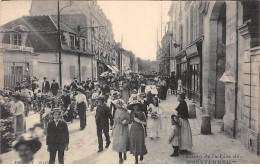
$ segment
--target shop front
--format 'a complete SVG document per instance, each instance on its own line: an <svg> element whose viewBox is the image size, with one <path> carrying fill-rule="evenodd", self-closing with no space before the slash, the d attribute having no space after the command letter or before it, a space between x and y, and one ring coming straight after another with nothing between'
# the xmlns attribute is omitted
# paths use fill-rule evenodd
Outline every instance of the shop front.
<svg viewBox="0 0 260 167"><path fill-rule="evenodd" d="M187 97L192 100L196 103L202 106L202 69L201 71L202 66L201 62L202 54L202 44L201 42L202 40L195 42L186 49L186 54L188 67L188 71L187 80L188 80L186 92L187 93Z"/></svg>

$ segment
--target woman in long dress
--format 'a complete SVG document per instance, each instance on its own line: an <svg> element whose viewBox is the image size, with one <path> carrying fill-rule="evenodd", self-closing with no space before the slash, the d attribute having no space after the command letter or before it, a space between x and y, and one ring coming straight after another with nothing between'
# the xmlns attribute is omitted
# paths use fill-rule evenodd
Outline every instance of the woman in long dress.
<svg viewBox="0 0 260 167"><path fill-rule="evenodd" d="M18 136L26 132L26 126L24 106L23 102L20 101L21 97L22 96L18 93L14 93L12 96L14 102L11 107L10 110L13 115L14 119L14 133Z"/></svg>
<svg viewBox="0 0 260 167"><path fill-rule="evenodd" d="M187 104L185 100L185 94L183 93L179 95L178 96L178 101L180 102L176 110L178 113L179 118L180 116L181 126L181 138L180 147L180 151L186 152L191 149L192 149L193 144L192 143L192 137L191 128L188 119L188 109Z"/></svg>
<svg viewBox="0 0 260 167"><path fill-rule="evenodd" d="M132 111L130 115L130 117L133 122L133 123L130 130L130 153L134 155L135 157L135 163L138 164L138 156L140 156L140 161L144 160L143 159L143 156L147 154L147 151L145 143L145 132L144 125L146 125L146 118L144 112L141 110L139 101L133 101L128 105L128 109L131 109Z"/></svg>
<svg viewBox="0 0 260 167"><path fill-rule="evenodd" d="M126 160L126 153L129 149L129 129L128 125L132 122L130 118L130 115L126 108L125 103L123 100L119 99L117 101L116 99L115 105L117 109L115 113L114 119L113 132L113 150L119 153L119 164L122 164L123 162L122 153L124 153L124 160Z"/></svg>
<svg viewBox="0 0 260 167"><path fill-rule="evenodd" d="M163 112L163 110L160 106L159 108L159 103L157 98L155 96L153 99L153 103L149 104L148 110L149 114L151 117L151 119L148 119L151 121L151 125L150 129L151 129L150 139L153 140L154 137L159 138L159 131L160 131L162 127L161 115Z"/></svg>

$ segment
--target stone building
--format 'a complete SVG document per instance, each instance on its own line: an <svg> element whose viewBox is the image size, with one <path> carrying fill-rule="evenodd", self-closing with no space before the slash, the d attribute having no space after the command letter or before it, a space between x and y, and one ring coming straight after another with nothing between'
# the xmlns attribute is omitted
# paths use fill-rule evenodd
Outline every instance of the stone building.
<svg viewBox="0 0 260 167"><path fill-rule="evenodd" d="M10 61L15 58L15 61L28 63L21 67L17 65L15 69L19 67L23 70L27 67L32 75L41 79L46 76L50 80L54 80L59 81L59 68L58 45L57 20L51 16L24 16L1 26L2 31L1 32L2 38L0 42L4 43L4 48L10 44L16 48L24 48L23 53L19 52L18 53L14 52L4 55L4 61ZM79 43L76 42L77 37L77 33L65 25L61 23L61 53L62 81L63 85L69 84L75 78L86 80L88 78L92 78L92 70L96 64L91 64L93 56L86 47L86 38L81 36L79 39ZM28 48L33 48L32 51L28 54ZM5 71L5 76L9 73ZM8 47L5 52L5 54L8 50ZM21 79L16 81L21 82Z"/></svg>
<svg viewBox="0 0 260 167"><path fill-rule="evenodd" d="M173 2L169 11L170 19L172 26L173 38L176 42L173 54L176 60L177 72L177 77L182 80L188 97L202 107L203 111L207 113L213 118L219 118L223 119L224 127L224 131L228 136L241 139L241 142L249 149L256 153L260 154L260 102L259 81L260 77L259 72L259 13L259 1L242 1L187 1Z"/></svg>
<svg viewBox="0 0 260 167"><path fill-rule="evenodd" d="M116 50L113 48L116 44L114 40L114 35L112 29L112 25L100 7L95 0L91 1L72 1L70 4L70 1L60 0L60 9L65 8L60 12L61 22L72 29L78 34L83 35L86 39L86 43L87 47L95 56L94 63L98 67L94 67L92 76L97 79L100 74L105 71L110 71L115 72L119 71L117 67L116 54ZM31 16L52 15L57 15L57 1L48 0L44 1L32 1L31 5L30 14ZM41 7L44 6L44 8Z"/></svg>

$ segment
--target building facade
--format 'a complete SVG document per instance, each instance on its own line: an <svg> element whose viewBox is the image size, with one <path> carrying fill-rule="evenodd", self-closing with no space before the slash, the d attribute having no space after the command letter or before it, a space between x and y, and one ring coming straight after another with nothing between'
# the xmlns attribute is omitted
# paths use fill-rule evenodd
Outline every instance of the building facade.
<svg viewBox="0 0 260 167"><path fill-rule="evenodd" d="M66 7L60 13L61 18L61 22L69 27L82 36L86 37L86 42L87 48L96 56L92 63L96 63L93 72L93 78L97 79L100 74L105 71L110 71L114 73L119 71L117 61L118 57L115 48L114 50L116 44L114 40L114 36L112 28L112 23L108 20L106 16L96 1L74 1L70 4L69 1L64 1L60 0L60 8ZM32 1L30 11L30 15L34 16L45 15L57 15L57 1L46 0L48 1ZM47 8L41 8L41 6L45 6Z"/></svg>
<svg viewBox="0 0 260 167"><path fill-rule="evenodd" d="M2 47L4 50L4 59L5 75L9 75L19 73L19 71L23 71L27 68L30 72L31 75L41 79L46 76L50 80L54 80L59 81L60 78L59 69L58 40L57 27L57 22L53 16L24 16L1 26L1 39ZM80 80L87 80L87 78L92 78L92 70L96 67L91 64L94 56L90 53L86 47L86 41L85 37L80 37L78 42L76 42L77 37L77 33L65 25L61 23L61 51L62 83L66 85L70 84L73 79L77 78ZM22 78L16 77L15 82L21 82ZM10 85L5 83L5 86L14 86L13 81ZM9 65L12 60L16 65ZM6 77L5 82L9 82L7 78Z"/></svg>
<svg viewBox="0 0 260 167"><path fill-rule="evenodd" d="M258 59L259 47L259 1L254 2L240 0L242 1L187 1L173 2L169 12L170 18L172 25L173 38L179 47L173 48L173 55L176 59L177 77L182 80L187 96L202 107L204 112L208 113L213 118L219 118L223 119L224 131L228 136L241 139L241 142L249 149L260 155L260 129L259 82L259 63Z"/></svg>

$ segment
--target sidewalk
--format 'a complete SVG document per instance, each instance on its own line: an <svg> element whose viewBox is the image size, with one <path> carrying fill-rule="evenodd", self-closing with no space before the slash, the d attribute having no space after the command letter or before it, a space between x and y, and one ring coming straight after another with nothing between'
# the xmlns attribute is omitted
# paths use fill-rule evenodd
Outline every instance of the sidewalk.
<svg viewBox="0 0 260 167"><path fill-rule="evenodd" d="M168 144L168 140L169 134L168 127L170 127L170 117L174 109L178 106L177 97L173 95L168 95L166 101L161 101L160 105L165 109L163 124L163 128L160 139L151 141L147 140L148 154L145 158L145 163L150 163L185 164L189 163L192 164L211 164L215 163L220 164L233 163L231 164L246 163L260 163L260 157L250 152L250 151L243 147L239 139L233 139L226 136L220 131L221 123L221 119L215 119L211 120L211 125L212 135L200 135L201 121L202 116L206 114L201 112L196 108L197 114L197 119L189 119L190 124L192 131L193 143L193 147L189 154L182 154L178 157L173 158L169 156L172 152L172 147ZM188 105L191 101L187 101Z"/></svg>

